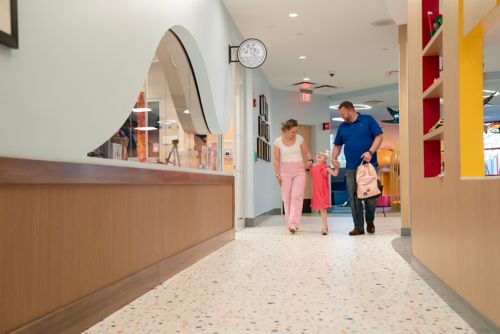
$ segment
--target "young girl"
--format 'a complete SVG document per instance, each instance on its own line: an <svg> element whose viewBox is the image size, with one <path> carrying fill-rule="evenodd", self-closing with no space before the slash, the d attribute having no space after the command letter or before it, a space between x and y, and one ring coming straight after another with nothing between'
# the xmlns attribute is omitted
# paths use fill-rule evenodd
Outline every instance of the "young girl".
<svg viewBox="0 0 500 334"><path fill-rule="evenodd" d="M330 207L330 198L329 175L336 176L338 175L338 169L332 169L326 164L327 156L325 152L319 152L316 156L316 163L312 166L310 170L312 181L312 193L311 208L314 210L319 210L322 218L322 227L321 232L324 236L328 234L327 215L326 209Z"/></svg>

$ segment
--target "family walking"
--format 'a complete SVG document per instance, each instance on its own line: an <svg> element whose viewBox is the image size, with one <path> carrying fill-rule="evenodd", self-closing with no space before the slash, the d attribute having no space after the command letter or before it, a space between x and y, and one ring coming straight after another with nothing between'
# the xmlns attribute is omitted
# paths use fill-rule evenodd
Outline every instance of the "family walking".
<svg viewBox="0 0 500 334"><path fill-rule="evenodd" d="M331 206L330 201L329 175L335 176L339 174L340 165L338 158L343 146L346 160L346 174L347 188L353 220L354 228L348 235L359 235L365 233L365 220L367 233L375 233L375 227L374 223L376 204L376 198L361 200L356 196L356 168L365 162L370 162L374 167L378 166L376 152L383 140L382 130L373 117L356 112L353 103L344 100L339 106L338 111L344 121L339 127L334 142L331 159L332 167L328 166L326 152L319 152L316 156L316 163L312 158L310 151L304 141L303 137L297 133L299 124L292 118L281 125L282 134L274 142L274 167L277 180L281 188L282 199L284 204L285 220L289 231L293 234L299 230L303 204L304 191L306 180L306 170L309 170L312 180L312 191L311 208L321 212L322 222L321 234L328 234L327 214L326 210ZM304 158L308 161L304 164Z"/></svg>

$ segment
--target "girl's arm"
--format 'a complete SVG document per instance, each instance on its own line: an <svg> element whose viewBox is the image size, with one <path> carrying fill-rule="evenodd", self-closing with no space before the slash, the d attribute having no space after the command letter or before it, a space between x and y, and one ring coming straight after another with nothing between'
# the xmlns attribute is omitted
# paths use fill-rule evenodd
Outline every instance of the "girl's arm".
<svg viewBox="0 0 500 334"><path fill-rule="evenodd" d="M339 169L338 168L332 169L329 167L325 168L325 169L330 175L334 176L338 176L339 172Z"/></svg>

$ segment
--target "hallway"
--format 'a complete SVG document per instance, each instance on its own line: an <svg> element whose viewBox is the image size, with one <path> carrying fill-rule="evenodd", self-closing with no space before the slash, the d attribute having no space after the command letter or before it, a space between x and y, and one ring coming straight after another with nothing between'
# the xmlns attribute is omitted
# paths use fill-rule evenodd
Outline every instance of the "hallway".
<svg viewBox="0 0 500 334"><path fill-rule="evenodd" d="M327 237L320 235L320 217L304 217L301 230L295 235L290 235L282 225L282 217L276 215L255 228L247 228L236 234L236 240L208 256L89 329L85 333L317 333L472 333L476 332L447 305L394 249L391 242L399 236L400 218L378 218L376 235L349 237L346 233L352 228L350 217L329 217L330 233Z"/></svg>

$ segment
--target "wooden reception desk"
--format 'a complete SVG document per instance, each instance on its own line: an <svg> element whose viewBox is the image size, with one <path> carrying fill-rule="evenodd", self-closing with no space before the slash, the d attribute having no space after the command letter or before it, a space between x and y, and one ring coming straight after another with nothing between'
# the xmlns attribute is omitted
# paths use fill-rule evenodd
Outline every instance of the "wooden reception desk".
<svg viewBox="0 0 500 334"><path fill-rule="evenodd" d="M86 164L0 158L0 332L39 333L80 332L214 250L234 239L234 177L226 175L183 172Z"/></svg>

